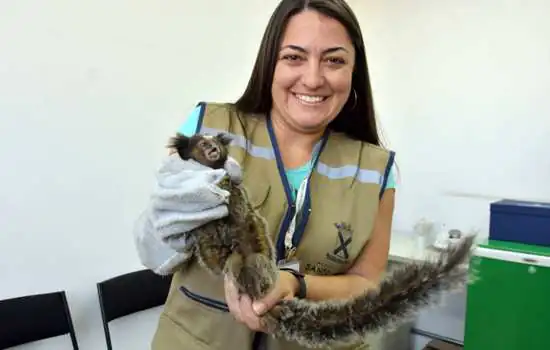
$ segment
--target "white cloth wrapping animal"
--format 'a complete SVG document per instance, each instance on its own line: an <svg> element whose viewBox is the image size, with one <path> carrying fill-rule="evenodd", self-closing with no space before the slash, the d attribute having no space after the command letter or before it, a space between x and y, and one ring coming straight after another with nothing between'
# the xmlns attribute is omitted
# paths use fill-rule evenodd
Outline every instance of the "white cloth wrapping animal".
<svg viewBox="0 0 550 350"><path fill-rule="evenodd" d="M175 269L190 258L189 245L194 243L186 239L185 233L212 220L224 217L228 214L227 204L230 193L216 186L227 173L236 181L241 181L241 170L239 164L231 157L226 163L224 169L212 169L204 166L192 160L184 161L176 154L172 154L165 159L156 175L156 182L148 206L139 217L134 226L133 234L139 257L143 265L158 274L165 275L173 273Z"/></svg>

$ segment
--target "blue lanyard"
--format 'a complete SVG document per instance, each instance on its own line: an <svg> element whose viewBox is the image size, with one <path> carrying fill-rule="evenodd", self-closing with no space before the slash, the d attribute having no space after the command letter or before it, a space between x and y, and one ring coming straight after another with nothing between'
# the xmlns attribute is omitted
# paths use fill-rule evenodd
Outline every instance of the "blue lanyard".
<svg viewBox="0 0 550 350"><path fill-rule="evenodd" d="M295 207L295 211L284 238L284 255L286 262L293 258L296 251L296 247L294 243L294 236L298 222L298 221L302 216L301 214L306 200L306 196L309 189L309 184L312 172L315 167L320 156L320 151L324 144L324 138L316 144L313 150L312 155L313 163L307 175L301 183L299 187L296 191Z"/></svg>

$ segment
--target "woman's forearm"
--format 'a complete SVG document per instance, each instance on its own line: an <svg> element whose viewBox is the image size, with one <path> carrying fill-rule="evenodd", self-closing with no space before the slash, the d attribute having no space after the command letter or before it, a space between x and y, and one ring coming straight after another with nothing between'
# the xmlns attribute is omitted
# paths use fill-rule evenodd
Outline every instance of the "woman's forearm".
<svg viewBox="0 0 550 350"><path fill-rule="evenodd" d="M388 261L394 198L394 190L386 190L380 203L380 209L374 225L373 231L368 243L359 256L352 267L348 269L346 274L333 276L305 275L307 298L314 300L339 299L344 299L355 296L362 293L368 289L377 289L382 278L385 274Z"/></svg>
<svg viewBox="0 0 550 350"><path fill-rule="evenodd" d="M305 278L307 289L306 298L312 300L343 299L352 297L362 293L366 290L375 288L378 286L373 282L361 276L352 274L343 274L345 275L328 276L306 275Z"/></svg>

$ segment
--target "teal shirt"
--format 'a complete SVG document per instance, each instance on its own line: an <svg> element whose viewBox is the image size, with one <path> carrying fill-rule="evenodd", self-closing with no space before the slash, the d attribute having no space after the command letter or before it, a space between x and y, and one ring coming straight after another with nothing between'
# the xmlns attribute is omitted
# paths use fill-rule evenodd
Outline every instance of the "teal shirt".
<svg viewBox="0 0 550 350"><path fill-rule="evenodd" d="M297 168L290 169L286 169L286 173L287 179L290 185L293 190L297 190L302 182L308 175L310 171L311 167L311 162L309 162ZM195 134L199 120L200 114L200 107L196 107L191 113L183 124L179 128L178 132L184 135L189 137ZM395 180L394 169L395 165L393 165L390 171L385 189L396 188L396 184Z"/></svg>

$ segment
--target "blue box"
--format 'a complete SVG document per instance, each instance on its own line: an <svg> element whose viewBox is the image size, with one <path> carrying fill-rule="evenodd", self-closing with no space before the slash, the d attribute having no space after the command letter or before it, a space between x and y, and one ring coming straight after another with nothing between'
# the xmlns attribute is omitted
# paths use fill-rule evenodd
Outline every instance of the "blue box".
<svg viewBox="0 0 550 350"><path fill-rule="evenodd" d="M494 240L517 242L527 244L546 246L550 246L550 203L510 200L506 199L491 203L490 208L490 222L489 239Z"/></svg>

